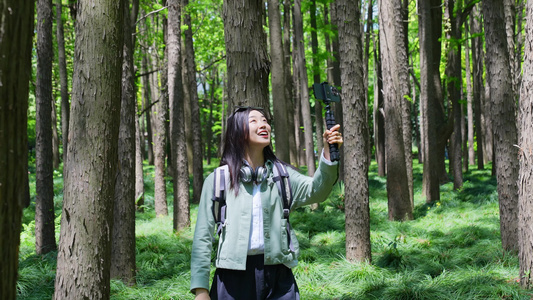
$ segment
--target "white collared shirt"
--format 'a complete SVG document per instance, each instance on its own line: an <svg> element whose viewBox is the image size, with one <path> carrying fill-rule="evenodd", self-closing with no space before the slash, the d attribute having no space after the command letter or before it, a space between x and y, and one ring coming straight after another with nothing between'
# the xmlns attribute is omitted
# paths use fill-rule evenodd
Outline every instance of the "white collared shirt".
<svg viewBox="0 0 533 300"><path fill-rule="evenodd" d="M252 211L251 226L250 230L248 248L248 255L255 255L264 253L263 218L263 213L261 197L260 189L260 185L253 183Z"/></svg>

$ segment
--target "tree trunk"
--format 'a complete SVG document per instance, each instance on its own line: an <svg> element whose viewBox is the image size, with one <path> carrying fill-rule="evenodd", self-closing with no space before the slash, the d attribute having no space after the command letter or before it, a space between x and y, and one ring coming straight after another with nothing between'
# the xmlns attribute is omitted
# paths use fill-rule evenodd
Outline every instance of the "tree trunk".
<svg viewBox="0 0 533 300"><path fill-rule="evenodd" d="M70 107L68 89L68 76L66 64L65 46L64 35L64 30L62 18L62 9L61 0L56 0L56 19L58 54L58 60L60 80L61 108L61 124L62 138L63 154L62 161L66 162L66 157L68 145L68 135L69 115Z"/></svg>
<svg viewBox="0 0 533 300"><path fill-rule="evenodd" d="M28 176L27 118L29 87L32 63L32 39L34 31L34 1L2 0L0 4L0 47L0 74L0 125L0 145L0 170L0 208L0 248L2 252L0 259L0 299L17 299L17 284L22 210L29 199Z"/></svg>
<svg viewBox="0 0 533 300"><path fill-rule="evenodd" d="M459 102L461 95L462 82L461 63L461 48L460 41L462 37L461 30L462 23L460 14L462 9L460 0L456 6L455 0L446 0L445 7L449 25L446 35L449 41L447 52L447 56L446 75L447 81L446 85L447 89L448 97L451 103L451 108L450 117L453 121L453 132L450 143L450 164L452 171L454 183L454 190L459 190L463 185L462 162L462 146L461 109Z"/></svg>
<svg viewBox="0 0 533 300"><path fill-rule="evenodd" d="M474 143L475 129L479 132L481 128L476 128L474 124L474 118L475 120L474 111L473 86L473 80L471 64L470 43L470 31L467 21L465 24L465 66L466 87L467 95L466 94L467 102L467 130L468 160L467 158L468 165L475 165L475 154Z"/></svg>
<svg viewBox="0 0 533 300"><path fill-rule="evenodd" d="M132 42L132 35L129 0L124 0L124 41L122 75L122 91L118 148L119 166L116 177L114 204L114 215L110 277L122 280L125 284L132 286L136 284L135 237L135 143L136 102L134 68L133 60L134 46Z"/></svg>
<svg viewBox="0 0 533 300"><path fill-rule="evenodd" d="M290 34L291 26L291 0L283 0L284 7L283 20L283 55L283 64L285 79L284 87L285 89L285 98L286 100L285 105L287 117L287 126L288 146L290 161L292 165L297 167L299 165L298 158L298 150L296 141L295 118L291 116L295 116L295 100L293 88L294 88L291 71L291 32Z"/></svg>
<svg viewBox="0 0 533 300"><path fill-rule="evenodd" d="M401 0L392 2L378 2L380 9L379 15L380 19L380 50L383 73L383 86L384 100L386 163L387 171L387 190L389 214L389 220L409 220L413 218L413 208L411 203L407 175L406 156L404 144L403 121L404 114L402 113L404 97L409 94L409 90L402 85L408 81L407 55L404 43L405 28L403 24Z"/></svg>
<svg viewBox="0 0 533 300"><path fill-rule="evenodd" d="M338 27L339 39L339 49L341 72L342 94L344 121L343 128L345 139L345 200L346 254L346 259L360 262L371 261L370 225L368 175L368 127L366 119L365 87L359 83L363 81L363 50L360 19L360 1L338 0L336 4L337 15L333 22Z"/></svg>
<svg viewBox="0 0 533 300"><path fill-rule="evenodd" d="M333 36L331 40L331 52L333 59L330 59L328 66L328 81L332 83L334 86L339 87L341 86L341 73L340 68L339 45L338 36ZM341 147L339 150L340 161L339 170L339 180L344 182L344 147ZM339 105L335 105L333 106L337 123L343 124L343 106L340 102ZM335 5L332 1L330 4L331 24L333 30L337 31L336 25L334 21L337 17L336 16L337 14Z"/></svg>
<svg viewBox="0 0 533 300"><path fill-rule="evenodd" d="M143 87L142 108L144 113L144 117L147 136L147 159L149 165L154 165L153 140L152 124L151 115L151 108L152 102L156 101L156 99L151 99L151 84L149 78L151 76L142 76ZM149 71L148 68L149 63L148 60L148 53L144 53L142 60L142 67L143 73L147 73Z"/></svg>
<svg viewBox="0 0 533 300"><path fill-rule="evenodd" d="M282 39L281 19L280 14L280 0L268 0L268 14L270 34L270 54L272 62L271 66L272 68L271 78L272 86L272 97L274 120L274 127L276 152L276 156L280 159L286 162L290 162L289 141L289 134L290 128L288 122L287 104L288 100L285 86L287 77L285 76L284 55Z"/></svg>
<svg viewBox="0 0 533 300"><path fill-rule="evenodd" d="M518 188L517 184L519 167L515 145L518 140L515 113L515 101L513 94L509 56L505 32L504 9L503 0L484 0L482 5L485 22L485 36L488 65L486 70L489 74L489 82L491 102L491 113L492 117L495 143L496 170L500 210L500 225L502 245L505 250L518 250Z"/></svg>
<svg viewBox="0 0 533 300"><path fill-rule="evenodd" d="M440 82L439 75L438 62L434 57L440 57L440 52L434 44L438 38L433 37L438 30L432 27L441 25L433 21L432 10L437 1L418 0L420 59L420 96L421 102L420 106L421 116L421 137L422 149L424 149L423 160L423 190L426 197L426 201L429 203L440 200L439 164L440 156L437 133L438 105L439 99L436 100L432 98L439 98Z"/></svg>
<svg viewBox="0 0 533 300"><path fill-rule="evenodd" d="M482 126L482 103L483 77L482 48L481 38L478 36L474 36L481 33L478 17L479 17L479 5L476 5L473 10L470 17L471 31L473 36L472 40L472 94L474 110L474 120L475 124L477 149L476 153L477 159L477 167L480 171L484 169L484 156L483 154L485 146L484 132L489 128Z"/></svg>
<svg viewBox="0 0 533 300"><path fill-rule="evenodd" d="M59 136L57 125L57 115L55 101L54 96L52 96L51 110L52 142L53 164L53 169L59 169L60 160L59 147L60 147Z"/></svg>
<svg viewBox="0 0 533 300"><path fill-rule="evenodd" d="M295 0L293 9L294 21L293 27L294 29L294 51L297 52L295 63L298 67L298 73L300 88L300 94L301 112L303 121L304 133L306 163L309 177L314 175L316 169L315 162L313 135L313 130L309 99L309 90L305 54L303 30L303 23L301 9L301 0Z"/></svg>
<svg viewBox="0 0 533 300"><path fill-rule="evenodd" d="M39 0L37 3L37 47L36 104L36 175L35 222L36 254L45 254L56 249L55 232L55 226L53 179L52 126L51 120L52 108L52 62L53 56L52 43L52 5L51 0Z"/></svg>
<svg viewBox="0 0 533 300"><path fill-rule="evenodd" d="M111 235L113 228L113 206L118 157L117 153L119 132L123 49L123 1L109 0L105 1L83 1L78 4L74 66L73 92L66 171L64 194L64 203L61 221L60 241L58 255L54 299L108 299L110 294Z"/></svg>
<svg viewBox="0 0 533 300"><path fill-rule="evenodd" d="M375 81L374 96L373 114L374 118L374 130L375 158L378 169L378 175L382 177L386 175L386 161L385 138L386 133L385 131L384 108L383 83L381 56L379 47L380 44L379 33L374 41L374 65Z"/></svg>
<svg viewBox="0 0 533 300"><path fill-rule="evenodd" d="M412 147L412 142L411 109L412 100L409 99L410 91L410 85L408 67L409 69L409 60L408 56L409 50L408 35L409 13L409 0L402 0L401 5L401 13L403 34L401 46L403 70L406 70L398 74L403 76L400 80L400 88L402 93L401 102L403 136L404 154L405 152L406 177L408 185L409 199L411 203L411 207L414 208L413 174Z"/></svg>
<svg viewBox="0 0 533 300"><path fill-rule="evenodd" d="M270 63L267 51L266 35L263 29L263 9L264 1L256 0L233 1L229 0L224 0L223 9L224 32L226 51L227 79L227 93L229 101L229 112L233 112L233 107L238 105L263 107L267 113L269 104L268 95L269 75Z"/></svg>
<svg viewBox="0 0 533 300"><path fill-rule="evenodd" d="M525 52L529 54L524 57L524 73L522 79L522 84L520 94L520 100L519 123L521 130L519 136L519 175L518 179L519 185L518 201L519 205L518 210L518 233L519 245L520 285L526 289L530 289L533 285L533 252L531 246L533 243L533 231L531 228L531 221L533 217L533 162L532 158L533 140L533 124L531 121L533 117L533 57L530 56L533 51L533 2L529 1L527 4Z"/></svg>
<svg viewBox="0 0 533 300"><path fill-rule="evenodd" d="M158 72L155 72L150 75L152 78L150 86L151 88L152 102L158 101L152 107L151 111L152 117L151 116L152 123L154 162L155 177L154 178L154 201L156 208L156 216L164 216L168 215L166 184L165 176L166 172L165 161L166 163L166 113L168 110L167 101L163 101L163 94L159 92L159 87ZM159 64L154 62L156 58L152 57L152 67L154 71Z"/></svg>
<svg viewBox="0 0 533 300"><path fill-rule="evenodd" d="M181 40L181 7L180 0L169 0L168 3L168 58L168 84L170 115L170 128L172 159L174 195L173 226L173 230L180 231L190 225L189 196L189 186L188 165L184 127L184 113L183 86L181 68L182 68L181 47L180 38Z"/></svg>
<svg viewBox="0 0 533 300"><path fill-rule="evenodd" d="M200 109L197 88L196 73L195 54L193 44L193 37L191 21L191 16L188 11L183 18L186 26L185 35L185 52L184 67L187 71L188 78L185 79L185 86L188 86L189 91L191 112L192 136L192 147L194 155L192 161L193 187L193 196L192 198L194 203L199 203L203 184L203 161L202 132L202 125L200 119ZM183 7L187 7L189 3L189 0L183 0Z"/></svg>
<svg viewBox="0 0 533 300"><path fill-rule="evenodd" d="M318 44L317 29L316 14L317 8L316 4L316 0L311 0L309 11L311 31L311 46L313 55L312 56L312 61L313 83L321 83L320 64L318 52ZM318 154L322 153L322 150L324 146L322 136L323 136L324 128L325 127L324 122L321 100L315 98L314 112L315 116L315 131L317 139L316 140L316 153ZM313 204L312 207L318 207L318 204Z"/></svg>

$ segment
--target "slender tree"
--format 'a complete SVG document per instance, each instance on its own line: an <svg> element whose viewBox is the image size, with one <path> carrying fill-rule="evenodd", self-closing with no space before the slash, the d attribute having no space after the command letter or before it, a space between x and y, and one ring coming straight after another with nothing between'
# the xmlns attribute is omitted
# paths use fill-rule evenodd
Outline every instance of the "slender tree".
<svg viewBox="0 0 533 300"><path fill-rule="evenodd" d="M486 131L491 131L489 127L483 126L482 117L482 111L483 83L483 57L482 44L480 35L481 31L479 17L479 8L480 4L474 5L470 18L470 27L472 35L472 92L474 111L474 119L476 134L477 152L476 150L477 162L477 168L480 170L484 169L484 150L486 142L485 137Z"/></svg>
<svg viewBox="0 0 533 300"><path fill-rule="evenodd" d="M389 214L389 220L408 220L413 218L413 208L410 198L406 160L406 156L404 144L403 123L404 114L402 113L404 104L403 100L409 93L409 89L404 85L408 80L407 54L404 43L405 28L403 24L401 0L390 2L378 2L380 9L379 15L380 19L380 50L382 63L384 103L385 129L385 144L387 175L387 191Z"/></svg>
<svg viewBox="0 0 533 300"><path fill-rule="evenodd" d="M123 2L112 0L97 1L87 0L78 3L78 13L76 27L76 44L74 64L73 94L67 154L63 209L61 221L60 240L57 262L54 299L109 299L110 293L111 237L113 226L113 204L118 157L117 153L119 132L123 46Z"/></svg>
<svg viewBox="0 0 533 300"><path fill-rule="evenodd" d="M189 7L189 0L183 0L183 7L186 9L183 18L185 27L184 38L185 49L184 62L184 69L187 76L184 81L184 87L189 90L189 101L191 109L191 118L192 148L194 154L192 158L193 190L193 203L199 203L203 184L203 161L202 132L202 125L200 119L200 109L196 76L195 52L193 42L193 33L190 8Z"/></svg>
<svg viewBox="0 0 533 300"><path fill-rule="evenodd" d="M285 74L286 69L284 65L284 50L282 40L282 34L280 10L280 1L276 0L268 0L268 15L270 34L269 33L270 43L270 54L272 62L272 71L271 75L272 89L272 98L274 118L275 147L277 157L286 162L290 162L289 143L289 131L291 131L288 122L287 104L286 89L285 85L287 82Z"/></svg>
<svg viewBox="0 0 533 300"><path fill-rule="evenodd" d="M294 87L292 77L291 69L292 63L291 56L291 32L290 34L291 26L291 0L283 0L283 24L282 28L283 32L283 63L285 79L284 78L285 96L286 101L285 103L287 118L287 125L288 127L287 132L289 143L290 163L294 166L298 166L298 149L296 146L296 141L295 117L291 117L295 115L295 100L293 88Z"/></svg>
<svg viewBox="0 0 533 300"><path fill-rule="evenodd" d="M136 269L135 254L135 153L135 124L136 120L135 111L136 106L135 87L135 82L133 60L134 47L132 38L131 9L128 0L122 0L125 2L124 9L124 43L122 73L122 91L118 148L118 166L115 186L113 231L112 236L111 266L110 273L112 278L116 278L131 286L135 284Z"/></svg>
<svg viewBox="0 0 533 300"><path fill-rule="evenodd" d="M52 4L51 0L39 0L37 3L37 68L36 91L36 197L35 220L36 254L45 254L56 249L55 232L55 226L53 179L52 126L52 121L51 119L53 99L52 94L52 66L53 52L52 48L53 44L52 35Z"/></svg>
<svg viewBox="0 0 533 300"><path fill-rule="evenodd" d="M500 229L502 241L502 245L505 250L518 250L518 188L517 184L519 168L517 154L515 146L518 140L515 113L516 107L513 91L509 56L505 32L504 9L503 0L484 0L482 6L485 23L484 24L487 56L487 65L491 102L491 112L493 125L495 148L497 185L500 209Z"/></svg>
<svg viewBox="0 0 533 300"><path fill-rule="evenodd" d="M0 4L0 64L0 116L0 167L0 211L0 247L1 251L0 262L0 299L16 299L17 293L17 282L22 211L29 199L28 178L28 155L27 118L29 87L31 71L32 40L34 29L34 1L2 0Z"/></svg>
<svg viewBox="0 0 533 300"><path fill-rule="evenodd" d="M364 85L360 84L363 80L363 50L360 19L360 1L340 0L336 2L336 18L332 21L338 26L339 38L339 49L342 90L342 99L344 124L342 124L345 138L345 199L346 255L347 259L360 262L371 261L370 226L369 203L368 172L368 128L366 120L366 106Z"/></svg>
<svg viewBox="0 0 533 300"><path fill-rule="evenodd" d="M189 195L189 185L188 166L184 126L184 117L183 86L181 73L182 63L180 38L181 40L181 0L168 0L168 35L167 39L168 55L168 86L170 113L170 128L172 159L174 195L173 228L178 231L190 226Z"/></svg>
<svg viewBox="0 0 533 300"><path fill-rule="evenodd" d="M418 0L420 58L420 95L421 125L422 129L421 136L422 149L424 150L423 159L423 189L428 203L440 200L439 164L440 154L438 140L438 121L441 120L442 113L439 109L438 103L440 102L440 78L438 69L440 58L440 47L436 47L436 32L440 32L440 23L438 23L438 14L435 10L435 5L439 6L439 1Z"/></svg>
<svg viewBox="0 0 533 300"><path fill-rule="evenodd" d="M56 34L58 49L58 60L60 80L61 109L61 123L62 139L63 155L62 159L65 163L68 144L68 130L70 106L68 90L68 78L65 49L65 43L62 8L62 0L56 0L56 28L57 32Z"/></svg>
<svg viewBox="0 0 533 300"><path fill-rule="evenodd" d="M520 93L520 97L519 124L521 129L519 136L519 163L520 167L518 180L519 184L518 209L518 233L519 247L520 281L521 286L528 289L533 286L533 252L531 246L533 242L533 231L531 227L531 220L533 217L533 159L532 155L533 143L533 124L531 121L533 117L533 57L531 56L533 53L533 2L529 1L527 4L526 25L525 57L524 62L524 71Z"/></svg>
<svg viewBox="0 0 533 300"><path fill-rule="evenodd" d="M296 54L294 64L297 65L299 86L299 99L304 130L303 134L305 146L301 148L305 150L306 163L309 177L313 175L316 169L315 162L313 135L313 129L311 117L311 113L309 99L309 90L305 54L303 28L303 23L301 5L301 0L295 0L293 8L294 24L293 23L294 33L294 42L293 47Z"/></svg>

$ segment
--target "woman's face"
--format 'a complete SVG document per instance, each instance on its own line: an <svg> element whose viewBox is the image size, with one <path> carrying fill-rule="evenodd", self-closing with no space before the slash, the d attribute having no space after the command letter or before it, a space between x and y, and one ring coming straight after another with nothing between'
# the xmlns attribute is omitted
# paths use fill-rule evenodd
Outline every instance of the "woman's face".
<svg viewBox="0 0 533 300"><path fill-rule="evenodd" d="M251 110L248 117L249 125L249 137L248 142L250 147L258 146L262 149L270 144L271 127L268 122L266 118L260 111L256 110Z"/></svg>

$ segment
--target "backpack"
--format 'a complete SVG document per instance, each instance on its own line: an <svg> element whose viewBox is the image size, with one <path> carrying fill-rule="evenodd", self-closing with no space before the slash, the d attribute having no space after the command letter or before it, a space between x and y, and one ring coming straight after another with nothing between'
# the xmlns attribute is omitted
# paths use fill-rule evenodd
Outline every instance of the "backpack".
<svg viewBox="0 0 533 300"><path fill-rule="evenodd" d="M226 219L226 210L227 208L225 199L226 193L226 178L229 178L229 170L226 164L215 169L214 176L214 187L212 201L213 201L212 210L216 226L216 235L220 235L222 229L225 225ZM283 203L283 218L287 220L287 234L289 245L289 249L294 252L294 247L291 239L289 218L290 210L292 203L292 192L290 184L289 175L285 165L275 160L273 171L274 176L273 179L277 186Z"/></svg>

